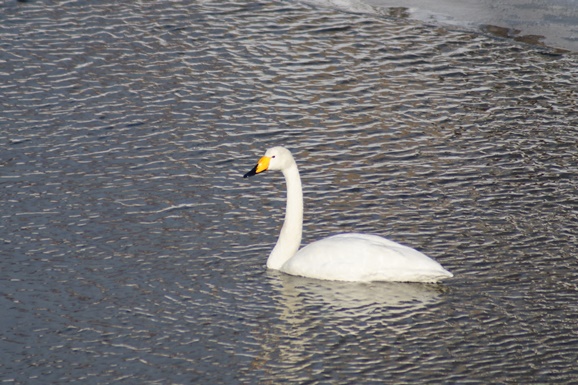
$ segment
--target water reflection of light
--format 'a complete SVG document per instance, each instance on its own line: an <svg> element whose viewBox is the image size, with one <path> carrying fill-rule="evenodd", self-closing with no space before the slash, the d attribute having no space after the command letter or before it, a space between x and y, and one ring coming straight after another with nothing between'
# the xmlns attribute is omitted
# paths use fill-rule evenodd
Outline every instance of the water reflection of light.
<svg viewBox="0 0 578 385"><path fill-rule="evenodd" d="M354 349L358 348L368 338L374 338L367 344L375 344L381 335L400 336L413 327L413 318L430 312L440 302L447 287L439 285L383 282L365 283L326 281L292 276L274 271L268 271L267 275L273 290L273 297L277 303L279 318L271 321L271 328L276 330L274 339L265 337L262 341L260 361L282 366L287 370L292 370L296 376L303 375L303 369L308 366L314 354L328 354L332 349L327 346L333 344L335 349L340 349L344 344Z"/></svg>
<svg viewBox="0 0 578 385"><path fill-rule="evenodd" d="M426 311L428 307L438 302L445 286L422 284L385 282L363 283L318 280L269 272L270 277L275 278L272 282L278 284L277 290L278 294L277 298L282 311L281 319L291 326L294 333L301 325L307 327L316 319L321 317L326 325L344 333L355 333L362 329L376 326L390 328L392 332L401 332L407 325L400 327L401 321L420 311Z"/></svg>

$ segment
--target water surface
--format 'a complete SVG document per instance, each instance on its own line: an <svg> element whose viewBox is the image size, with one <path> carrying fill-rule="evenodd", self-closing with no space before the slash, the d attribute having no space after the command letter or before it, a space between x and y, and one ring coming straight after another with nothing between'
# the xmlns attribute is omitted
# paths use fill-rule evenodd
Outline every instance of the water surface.
<svg viewBox="0 0 578 385"><path fill-rule="evenodd" d="M1 302L0 372L3 382L16 384L189 383L568 383L576 380L578 313L576 299L578 120L576 104L577 58L551 49L369 13L358 14L290 2L32 2L3 2L0 20L1 185L0 258ZM337 232L358 231L375 233L419 249L440 262L456 276L442 285L324 282L267 271L264 265L284 215L284 184L281 176L269 173L248 180L242 178L268 146L281 144L293 149L303 176L306 207L303 244Z"/></svg>
<svg viewBox="0 0 578 385"><path fill-rule="evenodd" d="M396 18L408 18L435 25L442 25L448 28L469 30L493 35L502 38L511 39L533 45L542 45L578 53L578 8L575 0L503 0L498 2L493 0L439 0L435 1L417 0L304 0L310 3L339 9L351 12L381 14Z"/></svg>

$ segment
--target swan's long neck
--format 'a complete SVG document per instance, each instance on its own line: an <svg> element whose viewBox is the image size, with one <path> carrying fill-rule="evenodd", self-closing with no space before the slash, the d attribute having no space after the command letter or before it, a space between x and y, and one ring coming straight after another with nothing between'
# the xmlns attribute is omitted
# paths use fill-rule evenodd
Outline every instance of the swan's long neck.
<svg viewBox="0 0 578 385"><path fill-rule="evenodd" d="M286 261L290 259L298 250L300 246L302 235L303 211L303 198L301 181L297 166L294 162L291 166L283 171L287 187L287 197L285 219L278 240L267 261L267 267L273 269L280 269Z"/></svg>

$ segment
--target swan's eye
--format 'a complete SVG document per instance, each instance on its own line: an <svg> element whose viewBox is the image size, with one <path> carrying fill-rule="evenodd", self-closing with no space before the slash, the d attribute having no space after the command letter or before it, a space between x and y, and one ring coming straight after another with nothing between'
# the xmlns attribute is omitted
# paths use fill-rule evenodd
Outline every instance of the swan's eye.
<svg viewBox="0 0 578 385"><path fill-rule="evenodd" d="M273 155L272 158L275 158L277 156Z"/></svg>

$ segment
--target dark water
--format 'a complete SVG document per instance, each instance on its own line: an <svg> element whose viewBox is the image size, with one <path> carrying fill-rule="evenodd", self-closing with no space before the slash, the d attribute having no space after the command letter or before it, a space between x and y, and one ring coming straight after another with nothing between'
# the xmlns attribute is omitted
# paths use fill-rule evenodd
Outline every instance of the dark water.
<svg viewBox="0 0 578 385"><path fill-rule="evenodd" d="M577 293L578 168L577 57L545 48L377 15L348 13L289 2L40 2L2 2L0 15L1 193L0 252L0 373L3 384L81 384L392 383L567 383L578 381L578 316ZM248 180L241 178L268 146L280 144L291 147L301 168L306 202L304 243L338 232L357 231L376 233L417 248L439 261L456 276L442 285L335 283L288 276L265 270L265 260L276 239L284 209L284 185L280 175L269 174Z"/></svg>

